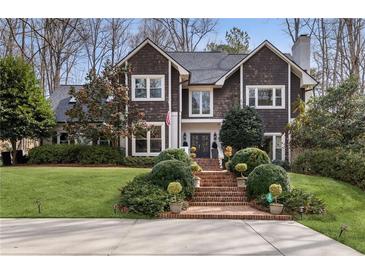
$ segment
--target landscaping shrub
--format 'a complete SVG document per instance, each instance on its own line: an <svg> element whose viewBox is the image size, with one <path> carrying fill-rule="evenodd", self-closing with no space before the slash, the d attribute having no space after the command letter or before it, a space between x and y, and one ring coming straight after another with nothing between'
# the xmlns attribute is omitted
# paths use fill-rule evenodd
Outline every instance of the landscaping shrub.
<svg viewBox="0 0 365 274"><path fill-rule="evenodd" d="M284 191L277 199L278 203L284 204L284 211L291 214L298 213L300 207L304 207L304 214L321 214L325 213L326 209L324 202L313 194L304 191L300 189L294 189L291 191ZM266 195L264 194L258 198L257 202L261 205L268 208L269 204L266 199Z"/></svg>
<svg viewBox="0 0 365 274"><path fill-rule="evenodd" d="M292 170L295 172L329 177L351 183L365 190L365 156L362 152L357 153L344 149L318 149L316 150L307 150L298 156L292 164Z"/></svg>
<svg viewBox="0 0 365 274"><path fill-rule="evenodd" d="M155 158L155 164L156 164L162 161L169 160L177 160L187 163L185 164L190 164L190 159L189 155L187 155L183 149L174 148L170 148L163 151Z"/></svg>
<svg viewBox="0 0 365 274"><path fill-rule="evenodd" d="M127 207L129 211L142 214L153 217L164 211L168 207L169 201L169 196L167 192L159 187L151 183L149 180L150 174L143 174L135 177L132 182L131 182L121 190L121 197L119 203L119 205L123 207Z"/></svg>
<svg viewBox="0 0 365 274"><path fill-rule="evenodd" d="M122 163L123 159L122 153L118 149L110 147L100 146L76 145L44 145L34 148L29 151L29 163L34 164L53 164L62 163L66 164L70 163L91 164L118 164Z"/></svg>
<svg viewBox="0 0 365 274"><path fill-rule="evenodd" d="M124 158L123 163L124 166L133 167L153 167L155 161L155 157L141 156L129 156Z"/></svg>
<svg viewBox="0 0 365 274"><path fill-rule="evenodd" d="M273 160L272 163L273 164L280 166L286 170L286 171L290 171L290 163L288 161L278 160Z"/></svg>
<svg viewBox="0 0 365 274"><path fill-rule="evenodd" d="M281 167L276 165L270 164L264 164L257 167L249 174L246 185L247 192L248 198L254 198L258 197L263 194L269 193L269 188L271 184L280 184L284 192L285 191L289 190L289 182L287 172Z"/></svg>
<svg viewBox="0 0 365 274"><path fill-rule="evenodd" d="M258 113L254 108L246 106L242 108L238 107L234 107L229 111L226 114L223 121L219 135L220 140L222 143L223 147L232 146L236 151L243 148L262 145L261 144L264 132L263 125L262 121Z"/></svg>
<svg viewBox="0 0 365 274"><path fill-rule="evenodd" d="M232 171L236 173L236 175L240 175L240 173L235 170L235 166L240 163L244 163L247 164L247 170L242 174L247 177L255 168L256 167L262 164L268 164L270 163L270 159L266 152L257 148L246 148L241 150L240 150L235 153L231 160L230 169Z"/></svg>
<svg viewBox="0 0 365 274"><path fill-rule="evenodd" d="M155 184L163 188L163 189L167 189L170 182L176 181L180 182L183 188L183 192L187 197L191 197L193 193L194 187L193 175L192 174L191 167L185 163L177 160L166 160L161 162L160 162L154 166L151 172L151 181Z"/></svg>

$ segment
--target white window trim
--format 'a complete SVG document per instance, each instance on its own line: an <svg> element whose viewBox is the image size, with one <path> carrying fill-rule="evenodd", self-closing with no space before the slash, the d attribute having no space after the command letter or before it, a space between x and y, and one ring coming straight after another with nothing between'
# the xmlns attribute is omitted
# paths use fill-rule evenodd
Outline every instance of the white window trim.
<svg viewBox="0 0 365 274"><path fill-rule="evenodd" d="M61 141L60 136L61 138L61 134L65 133L69 135L67 131L57 131L57 144L61 144ZM67 144L70 145L70 140L68 135L67 137L68 141ZM62 144L66 144L67 143L62 143Z"/></svg>
<svg viewBox="0 0 365 274"><path fill-rule="evenodd" d="M132 101L165 101L165 75L133 75L131 76L132 86ZM145 98L136 98L135 95L135 79L146 79L146 87L147 97ZM161 97L159 98L150 98L150 80L152 79L161 79Z"/></svg>
<svg viewBox="0 0 365 274"><path fill-rule="evenodd" d="M249 85L247 86L246 87L246 106L249 106L249 89L255 89L255 106L253 106L257 109L285 109L285 85ZM258 103L258 88L269 88L273 89L273 105L271 106L259 106ZM274 92L275 88L281 88L281 92L282 104L281 106L276 106L276 97Z"/></svg>
<svg viewBox="0 0 365 274"><path fill-rule="evenodd" d="M213 94L213 88L207 88L201 87L203 88L197 88L189 89L189 117L213 117ZM193 114L192 111L192 92L209 92L210 96L210 113L208 114L202 114L202 93L201 93L200 98L200 113L198 114Z"/></svg>
<svg viewBox="0 0 365 274"><path fill-rule="evenodd" d="M158 156L160 152L153 152L155 153L150 152L150 131L148 131L147 134L147 152L136 152L136 139L134 135L132 135L132 156ZM161 126L161 151L165 150L165 122L147 122L147 125L156 126Z"/></svg>
<svg viewBox="0 0 365 274"><path fill-rule="evenodd" d="M281 137L282 147L282 155L281 160L284 161L285 161L285 134L279 133L264 133L264 136L274 137ZM272 148L273 150L272 152L273 158L272 160L276 159L276 138L273 138L273 144Z"/></svg>

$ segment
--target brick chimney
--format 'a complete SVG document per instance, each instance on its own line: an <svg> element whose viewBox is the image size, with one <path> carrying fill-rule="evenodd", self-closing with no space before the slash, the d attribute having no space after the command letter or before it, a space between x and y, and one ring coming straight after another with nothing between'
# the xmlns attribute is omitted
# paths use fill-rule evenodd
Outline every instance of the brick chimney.
<svg viewBox="0 0 365 274"><path fill-rule="evenodd" d="M308 35L304 34L305 35L300 35L292 47L292 55L294 62L301 66L304 70L309 71L310 69L310 38Z"/></svg>

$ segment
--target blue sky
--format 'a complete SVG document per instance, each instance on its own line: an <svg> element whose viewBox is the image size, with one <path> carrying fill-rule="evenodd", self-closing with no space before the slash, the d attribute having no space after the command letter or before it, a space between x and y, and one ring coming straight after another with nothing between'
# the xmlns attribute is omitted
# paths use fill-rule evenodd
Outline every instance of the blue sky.
<svg viewBox="0 0 365 274"><path fill-rule="evenodd" d="M224 41L225 32L233 27L237 27L245 31L247 31L251 39L250 42L250 49L253 49L266 39L273 43L277 47L282 51L290 53L292 44L291 38L284 32L285 28L285 19L238 19L228 18L226 19L219 19L216 34L210 35L210 39L216 39L217 42ZM206 43L202 43L202 47L203 45Z"/></svg>

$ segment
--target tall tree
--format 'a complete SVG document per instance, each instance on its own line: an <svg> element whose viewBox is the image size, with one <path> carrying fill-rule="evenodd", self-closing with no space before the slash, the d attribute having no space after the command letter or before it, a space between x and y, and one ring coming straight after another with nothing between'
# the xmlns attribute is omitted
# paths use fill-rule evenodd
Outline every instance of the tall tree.
<svg viewBox="0 0 365 274"><path fill-rule="evenodd" d="M211 51L215 51L226 52L230 54L232 54L247 53L249 49L249 42L250 38L247 32L235 27L233 27L233 28L226 32L225 37L226 43L217 44L212 42L207 45L207 50Z"/></svg>
<svg viewBox="0 0 365 274"><path fill-rule="evenodd" d="M72 138L80 139L85 138L93 141L94 145L99 138L105 138L111 141L114 147L118 146L119 137L125 137L138 132L146 126L143 116L130 102L128 95L128 90L120 81L127 72L125 67L117 66L113 66L108 62L101 74L97 74L92 69L86 79L87 83L79 91L71 87L70 94L75 98L75 102L72 108L65 113L70 117L70 121L65 125L65 129L69 132Z"/></svg>
<svg viewBox="0 0 365 274"><path fill-rule="evenodd" d="M16 143L24 138L38 138L47 137L52 129L55 125L54 115L48 101L43 97L43 92L40 88L34 73L32 67L20 58L8 57L0 59L0 99L1 103L0 108L0 140L10 140L13 152L13 162L16 163Z"/></svg>

